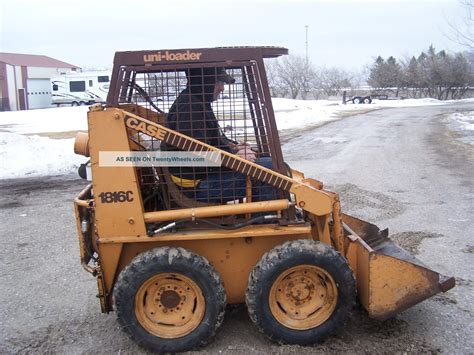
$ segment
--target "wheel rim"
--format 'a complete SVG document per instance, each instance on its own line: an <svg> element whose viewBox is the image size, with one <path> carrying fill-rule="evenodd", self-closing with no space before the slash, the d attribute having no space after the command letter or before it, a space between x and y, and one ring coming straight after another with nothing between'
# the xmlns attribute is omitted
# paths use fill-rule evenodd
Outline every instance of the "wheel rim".
<svg viewBox="0 0 474 355"><path fill-rule="evenodd" d="M280 274L272 286L269 297L269 303L271 312L277 321L290 329L301 330L311 329L320 325L329 319L336 307L338 295L336 283L330 274L323 269L319 267L311 265L298 265Z"/></svg>
<svg viewBox="0 0 474 355"><path fill-rule="evenodd" d="M135 297L135 314L140 324L149 332L161 338L176 338L184 336L190 333L198 327L202 320L205 312L205 302L204 297L200 288L194 281L184 275L171 273L161 273L149 279L141 285Z"/></svg>

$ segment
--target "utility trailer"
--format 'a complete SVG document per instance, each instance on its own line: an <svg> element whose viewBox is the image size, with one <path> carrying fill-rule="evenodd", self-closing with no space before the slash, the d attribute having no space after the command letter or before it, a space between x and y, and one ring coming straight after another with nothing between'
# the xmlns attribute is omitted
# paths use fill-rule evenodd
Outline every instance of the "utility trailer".
<svg viewBox="0 0 474 355"><path fill-rule="evenodd" d="M373 97L371 95L363 96L358 95L347 98L347 94L345 90L343 93L343 100L342 98L343 104L345 104L351 102L354 104L371 104L372 102Z"/></svg>

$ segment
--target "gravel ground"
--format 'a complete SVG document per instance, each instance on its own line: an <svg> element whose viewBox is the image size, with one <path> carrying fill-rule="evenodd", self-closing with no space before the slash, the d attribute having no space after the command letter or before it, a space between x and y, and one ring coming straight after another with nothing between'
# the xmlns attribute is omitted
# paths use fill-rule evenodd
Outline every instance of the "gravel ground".
<svg viewBox="0 0 474 355"><path fill-rule="evenodd" d="M437 271L456 277L457 285L455 289L426 301L385 322L370 320L364 311L357 309L346 327L338 335L315 347L277 346L256 331L242 306L228 307L225 321L216 338L204 351L208 353L311 353L334 352L379 353L395 352L406 353L472 353L474 348L472 285L474 241L472 234L472 217L474 193L472 176L474 169L473 148L461 142L446 127L440 118L444 114L469 107L452 105L440 107L427 107L381 110L331 123L291 140L283 147L287 161L294 167L325 182L331 189L340 192L344 211L390 228L395 240ZM3 198L0 204L0 267L0 353L115 353L119 352L138 353L142 351L120 331L114 314L102 315L98 304L95 280L80 267L72 204L72 200L86 183L71 176L5 180L0 182Z"/></svg>

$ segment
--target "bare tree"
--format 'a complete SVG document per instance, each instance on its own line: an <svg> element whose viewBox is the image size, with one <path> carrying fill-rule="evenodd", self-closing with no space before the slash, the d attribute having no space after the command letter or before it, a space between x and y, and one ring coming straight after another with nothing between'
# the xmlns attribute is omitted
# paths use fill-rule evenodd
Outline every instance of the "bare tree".
<svg viewBox="0 0 474 355"><path fill-rule="evenodd" d="M353 87L352 82L355 76L343 70L333 67L331 68L321 68L318 73L319 82L319 86L322 90L327 96L333 96L338 95L344 90L350 89Z"/></svg>
<svg viewBox="0 0 474 355"><path fill-rule="evenodd" d="M288 87L284 84L279 75L279 71L277 59L266 59L265 64L267 75L268 82L272 97L287 97L289 93Z"/></svg>
<svg viewBox="0 0 474 355"><path fill-rule="evenodd" d="M315 71L311 63L301 56L295 55L291 55L282 58L272 63L268 62L267 61L266 66L268 73L270 86L274 95L279 96L289 96L294 99L300 97L305 100L314 86L314 82L316 75Z"/></svg>
<svg viewBox="0 0 474 355"><path fill-rule="evenodd" d="M474 0L459 0L459 2L464 11L464 15L460 19L456 19L456 22L447 20L450 30L450 34L446 35L450 40L459 44L471 50L474 50Z"/></svg>

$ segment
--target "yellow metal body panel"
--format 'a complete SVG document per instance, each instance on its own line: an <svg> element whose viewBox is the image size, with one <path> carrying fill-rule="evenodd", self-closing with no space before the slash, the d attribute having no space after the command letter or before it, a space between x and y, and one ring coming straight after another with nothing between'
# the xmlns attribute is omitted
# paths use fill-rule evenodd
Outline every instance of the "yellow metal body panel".
<svg viewBox="0 0 474 355"><path fill-rule="evenodd" d="M99 244L99 257L101 261L100 266L106 291L107 296L111 295L113 287L118 271L118 267L122 251L123 244Z"/></svg>
<svg viewBox="0 0 474 355"><path fill-rule="evenodd" d="M95 200L96 224L97 234L110 237L114 236L119 237L125 235L142 235L146 233L143 215L143 206L135 169L131 167L99 167L99 151L130 151L129 141L123 119L123 110L110 109L102 111L92 111L88 113L88 118L90 141L90 152ZM112 203L102 202L100 197L101 193L115 192L130 191L134 201Z"/></svg>
<svg viewBox="0 0 474 355"><path fill-rule="evenodd" d="M153 238L146 235L132 236L123 236L119 238L100 237L100 244L117 243L147 243L156 240L164 241L185 240L201 240L201 241L227 238L225 239L244 238L252 237L253 238L292 235L302 235L304 236L311 233L312 229L310 224L290 226L268 225L247 226L234 231L216 229L210 230L197 229L195 230L181 231L178 233L161 233Z"/></svg>

